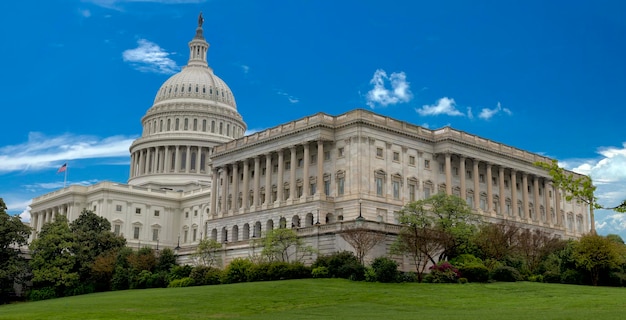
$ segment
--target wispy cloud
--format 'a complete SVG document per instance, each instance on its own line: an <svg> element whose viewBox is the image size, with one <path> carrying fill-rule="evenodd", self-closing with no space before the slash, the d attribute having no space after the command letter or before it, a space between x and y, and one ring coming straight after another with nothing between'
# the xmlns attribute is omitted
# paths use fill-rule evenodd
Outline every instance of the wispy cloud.
<svg viewBox="0 0 626 320"><path fill-rule="evenodd" d="M570 159L559 162L566 168L579 173L590 175L597 187L596 194L600 203L606 207L612 207L617 205L626 198L626 142L619 147L602 147L597 150L599 157L592 159ZM626 232L626 215L606 210L598 210L596 213L596 227L598 231L604 234L611 233L622 233Z"/></svg>
<svg viewBox="0 0 626 320"><path fill-rule="evenodd" d="M410 84L406 79L406 74L403 72L393 72L389 77L383 69L377 69L369 83L374 87L366 94L366 103L370 108L374 109L378 107L385 107L389 105L394 105L400 103L405 103L411 101L413 95L410 89ZM388 83L392 87L390 88L386 87Z"/></svg>
<svg viewBox="0 0 626 320"><path fill-rule="evenodd" d="M298 98L287 93L281 90L277 90L277 94L281 95L286 97L290 103L294 104L299 102L300 101L299 98Z"/></svg>
<svg viewBox="0 0 626 320"><path fill-rule="evenodd" d="M82 1L92 3L98 6L110 9L118 10L122 10L122 5L128 3L136 3L141 2L150 3L173 4L203 3L210 0L84 0Z"/></svg>
<svg viewBox="0 0 626 320"><path fill-rule="evenodd" d="M496 107L492 109L487 108L483 108L480 113L478 117L484 120L488 120L492 118L494 116L501 112L505 113L510 116L512 113L508 108L504 108L502 107L500 102L498 102Z"/></svg>
<svg viewBox="0 0 626 320"><path fill-rule="evenodd" d="M84 18L87 18L91 17L91 11L88 9L79 9L78 12L79 15Z"/></svg>
<svg viewBox="0 0 626 320"><path fill-rule="evenodd" d="M264 128L254 128L250 129L247 129L244 134L245 136L253 134L257 132L263 131L266 129Z"/></svg>
<svg viewBox="0 0 626 320"><path fill-rule="evenodd" d="M240 66L244 74L248 74L250 70L250 67L247 65L243 65L243 64Z"/></svg>
<svg viewBox="0 0 626 320"><path fill-rule="evenodd" d="M167 52L158 45L145 39L139 39L137 42L138 46L137 48L125 50L122 54L123 60L129 63L137 70L143 72L148 72L164 74L172 74L178 72L180 68L175 61L169 58L170 53Z"/></svg>
<svg viewBox="0 0 626 320"><path fill-rule="evenodd" d="M457 109L455 100L451 98L445 97L439 99L436 104L430 105L424 105L420 108L415 109L417 113L423 116L430 116L443 114L451 116L464 116L464 114Z"/></svg>
<svg viewBox="0 0 626 320"><path fill-rule="evenodd" d="M48 137L40 133L35 132L31 132L27 142L17 145L11 145L0 148L0 174L10 172L16 171L39 170L57 167L67 160L97 158L128 157L128 149L134 138L123 136L115 136L103 138L81 135L77 135L67 134L55 137Z"/></svg>

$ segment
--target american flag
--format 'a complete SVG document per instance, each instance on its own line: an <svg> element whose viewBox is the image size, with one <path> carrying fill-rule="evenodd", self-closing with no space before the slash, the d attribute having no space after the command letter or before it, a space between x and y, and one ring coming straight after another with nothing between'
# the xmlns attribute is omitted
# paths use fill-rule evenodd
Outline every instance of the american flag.
<svg viewBox="0 0 626 320"><path fill-rule="evenodd" d="M65 172L67 169L67 163L65 163L57 170L57 174L60 173Z"/></svg>

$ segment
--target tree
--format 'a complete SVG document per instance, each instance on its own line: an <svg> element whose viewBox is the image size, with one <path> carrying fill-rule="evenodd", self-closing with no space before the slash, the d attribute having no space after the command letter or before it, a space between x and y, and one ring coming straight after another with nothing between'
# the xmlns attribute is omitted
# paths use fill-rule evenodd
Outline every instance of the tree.
<svg viewBox="0 0 626 320"><path fill-rule="evenodd" d="M62 215L56 214L53 222L44 224L38 238L33 241L30 246L31 256L30 264L32 269L33 275L32 283L35 288L53 287L58 297L64 295L65 290L77 286L80 282L80 277L77 266L77 256L74 254L77 250L73 235L69 227L66 217Z"/></svg>
<svg viewBox="0 0 626 320"><path fill-rule="evenodd" d="M391 252L395 254L402 254L411 258L416 270L419 282L422 282L424 273L429 262L436 265L434 256L443 249L443 244L440 232L434 228L434 217L429 213L425 200L412 202L407 204L399 211L398 216L399 222L402 226L398 235L391 248Z"/></svg>
<svg viewBox="0 0 626 320"><path fill-rule="evenodd" d="M303 240L297 236L296 232L291 229L279 228L267 232L265 238L259 240L263 247L262 254L268 261L293 262L300 262L302 258L315 252L316 250L310 246L304 244Z"/></svg>
<svg viewBox="0 0 626 320"><path fill-rule="evenodd" d="M26 244L30 233L30 228L22 222L18 216L10 216L6 211L7 208L2 198L0 198L0 304L6 302L9 295L14 294L14 284L23 282L27 269L27 263L25 259L21 254L19 247Z"/></svg>
<svg viewBox="0 0 626 320"><path fill-rule="evenodd" d="M568 202L574 199L582 202L589 206L590 222L590 232L594 234L596 233L595 226L595 220L594 209L606 209L624 213L626 210L626 199L618 206L610 208L605 208L597 202L597 198L594 194L596 188L593 184L591 177L587 175L580 175L576 176L571 172L567 171L559 166L557 160L552 160L550 164L543 162L535 162L535 165L548 171L556 187L565 191L565 197Z"/></svg>
<svg viewBox="0 0 626 320"><path fill-rule="evenodd" d="M516 244L516 236L521 228L517 225L507 221L502 221L502 222L490 224L485 224L481 226L479 231L476 235L474 241L482 254L484 259L494 259L500 261L504 260L504 258L513 254Z"/></svg>
<svg viewBox="0 0 626 320"><path fill-rule="evenodd" d="M381 233L364 228L359 226L353 227L348 227L343 230L339 235L355 249L357 258L362 265L364 258L370 250L378 244L385 239L385 235Z"/></svg>
<svg viewBox="0 0 626 320"><path fill-rule="evenodd" d="M480 222L479 217L473 213L471 209L464 200L456 196L439 193L421 201L430 209L428 211L434 215L434 227L439 233L440 240L443 248L438 260L441 261L453 258L465 252L470 244L471 240L477 229L476 225Z"/></svg>
<svg viewBox="0 0 626 320"><path fill-rule="evenodd" d="M74 236L74 240L76 244L73 254L76 256L81 282L94 282L98 280L92 277L92 267L97 257L107 255L107 253L115 254L119 249L125 246L126 241L123 237L117 236L111 231L111 224L106 218L98 216L90 210L84 209L77 219L70 223L69 227Z"/></svg>
<svg viewBox="0 0 626 320"><path fill-rule="evenodd" d="M597 286L601 272L608 271L618 268L623 262L624 247L608 238L594 234L584 235L574 247L573 256L577 267L589 272L591 277L592 285Z"/></svg>
<svg viewBox="0 0 626 320"><path fill-rule="evenodd" d="M222 249L222 245L214 239L202 239L199 243L194 254L192 255L192 259L195 261L196 265L200 265L210 267L216 267L221 266L221 259L218 250Z"/></svg>
<svg viewBox="0 0 626 320"><path fill-rule="evenodd" d="M547 259L547 256L561 249L565 246L566 242L561 240L547 232L537 229L533 230L525 229L520 229L515 238L516 246L515 244L516 253L522 258L524 266L529 273L533 274L537 272L543 260Z"/></svg>

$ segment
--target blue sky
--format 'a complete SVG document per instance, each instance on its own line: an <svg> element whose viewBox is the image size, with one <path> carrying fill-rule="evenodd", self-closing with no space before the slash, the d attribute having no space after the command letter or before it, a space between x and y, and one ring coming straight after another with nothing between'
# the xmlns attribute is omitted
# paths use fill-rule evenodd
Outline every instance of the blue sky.
<svg viewBox="0 0 626 320"><path fill-rule="evenodd" d="M626 198L626 128L624 124L626 84L626 1L377 1L355 0L334 1L244 0L61 0L57 1L0 1L3 75L0 79L3 132L0 136L0 194L11 212L29 220L28 206L30 199L63 186L64 175L55 173L62 164L68 162L68 184L92 184L104 180L124 182L128 179L129 144L142 133L140 119L150 107L161 84L188 62L188 43L195 33L198 13L203 11L205 36L210 44L209 63L234 92L238 107L250 130L259 130L321 111L336 115L360 107L433 129L447 125L503 143L558 159L567 168L593 176L601 203L611 207ZM626 234L626 216L603 211L597 213L598 232Z"/></svg>

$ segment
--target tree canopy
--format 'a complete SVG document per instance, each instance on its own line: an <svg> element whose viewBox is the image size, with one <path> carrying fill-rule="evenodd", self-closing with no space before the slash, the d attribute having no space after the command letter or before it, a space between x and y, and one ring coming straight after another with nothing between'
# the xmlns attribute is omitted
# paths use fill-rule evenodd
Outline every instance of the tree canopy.
<svg viewBox="0 0 626 320"><path fill-rule="evenodd" d="M25 259L20 253L19 247L25 245L27 242L31 229L20 220L19 216L10 216L6 211L7 208L2 198L0 198L0 304L4 303L14 292L14 283L21 283L27 272L27 264Z"/></svg>

